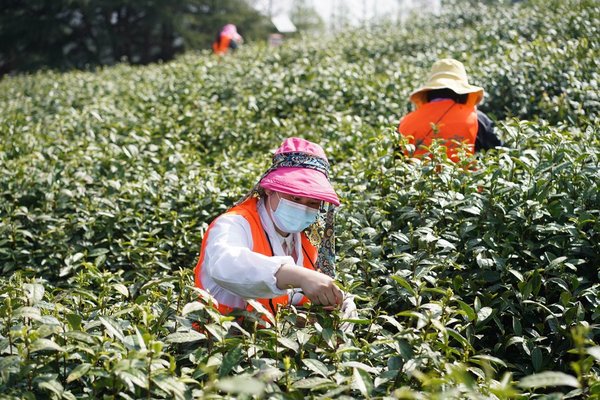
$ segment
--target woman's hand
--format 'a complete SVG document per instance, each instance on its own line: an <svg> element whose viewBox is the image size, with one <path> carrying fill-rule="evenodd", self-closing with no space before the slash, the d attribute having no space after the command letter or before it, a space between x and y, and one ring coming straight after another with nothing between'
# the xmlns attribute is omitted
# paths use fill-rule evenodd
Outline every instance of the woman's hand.
<svg viewBox="0 0 600 400"><path fill-rule="evenodd" d="M322 273L305 268L292 265L283 265L275 275L277 282L277 286L281 289L290 288L301 288L305 296L310 300L313 305L336 306L342 304L343 298L343 293L335 284L332 278Z"/></svg>
<svg viewBox="0 0 600 400"><path fill-rule="evenodd" d="M301 287L305 295L310 299L311 303L315 305L332 306L336 306L341 304L343 300L343 293L335 284L332 278L322 273L314 271L306 270L311 273L301 282Z"/></svg>

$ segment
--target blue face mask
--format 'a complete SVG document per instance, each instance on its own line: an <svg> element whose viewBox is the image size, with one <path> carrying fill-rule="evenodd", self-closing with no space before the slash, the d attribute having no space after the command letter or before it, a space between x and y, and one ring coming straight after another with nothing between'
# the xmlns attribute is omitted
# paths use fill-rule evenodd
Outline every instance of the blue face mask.
<svg viewBox="0 0 600 400"><path fill-rule="evenodd" d="M297 203L291 201L286 199L280 198L276 211L272 212L272 217L275 224L282 232L293 233L301 232L317 220L319 210Z"/></svg>

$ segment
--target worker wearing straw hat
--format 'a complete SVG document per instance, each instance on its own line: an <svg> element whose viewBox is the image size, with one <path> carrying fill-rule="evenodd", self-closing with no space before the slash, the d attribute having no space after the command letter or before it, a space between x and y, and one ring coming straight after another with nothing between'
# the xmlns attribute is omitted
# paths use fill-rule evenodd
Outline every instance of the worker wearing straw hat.
<svg viewBox="0 0 600 400"><path fill-rule="evenodd" d="M466 71L462 63L456 60L448 58L439 60L432 65L427 82L410 94L410 100L417 109L401 119L397 131L409 139L409 143L415 145L415 150L411 155L419 157L428 153L427 148L435 138L443 140L447 150L448 157L454 161L458 160L456 148L460 143L466 144L468 152L472 153L481 150L493 148L502 144L493 131L493 123L485 114L476 108L484 96L484 89L469 83Z"/></svg>
<svg viewBox="0 0 600 400"><path fill-rule="evenodd" d="M261 177L255 187L234 206L211 223L203 239L200 256L195 271L196 286L209 292L218 303L216 307L222 313L226 314L236 309L249 309L246 299L258 300L270 313L275 314L280 307L290 304L299 305L307 303L331 307L341 306L343 312L355 310L351 296L346 296L334 283L334 209L341 203L329 179L329 163L321 146L301 138L294 137L285 140L273 155L273 164ZM323 222L317 233L307 234L319 221Z"/></svg>

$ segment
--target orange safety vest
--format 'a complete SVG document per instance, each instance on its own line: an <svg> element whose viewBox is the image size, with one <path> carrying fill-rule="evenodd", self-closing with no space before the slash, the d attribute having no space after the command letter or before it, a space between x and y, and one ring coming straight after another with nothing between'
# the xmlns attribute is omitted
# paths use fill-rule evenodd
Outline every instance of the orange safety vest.
<svg viewBox="0 0 600 400"><path fill-rule="evenodd" d="M218 38L219 39L214 42L213 41L212 47L215 54L224 54L228 52L229 46L231 41L231 37L223 34L220 34Z"/></svg>
<svg viewBox="0 0 600 400"><path fill-rule="evenodd" d="M253 197L232 208L225 213L228 214L241 215L247 220L251 228L253 247L252 251L268 256L273 256L272 249L266 233L262 226L257 208L257 198ZM303 231L301 234L301 243L304 254L303 261L304 267L313 270L317 255L317 249L311 244L306 235ZM205 249L213 222L209 227L203 239L199 259L195 269L195 286L204 290L201 277L202 266L204 258ZM288 294L269 299L255 299L259 302L268 310L275 314L279 308L289 303ZM223 314L228 314L234 309L227 305L218 303L216 309ZM304 304L309 300L304 296L299 304ZM247 310L251 311L252 307L248 305Z"/></svg>
<svg viewBox="0 0 600 400"><path fill-rule="evenodd" d="M473 103L469 101L465 104L456 103L451 99L429 102L418 106L416 110L408 114L400 121L397 131L409 139L410 143L416 145L414 156L420 156L428 152L422 146L430 146L433 139L441 139L445 141L448 157L455 162L459 160L455 149L458 145L451 141L465 142L473 155L478 128L477 112ZM473 99L470 95L469 100Z"/></svg>

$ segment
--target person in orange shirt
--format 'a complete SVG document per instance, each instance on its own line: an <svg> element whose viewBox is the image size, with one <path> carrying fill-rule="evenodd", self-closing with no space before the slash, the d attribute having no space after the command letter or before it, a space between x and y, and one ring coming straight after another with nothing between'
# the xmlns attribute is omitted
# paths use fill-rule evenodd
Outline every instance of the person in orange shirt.
<svg viewBox="0 0 600 400"><path fill-rule="evenodd" d="M293 137L285 140L274 154L272 166L265 172L251 191L226 212L215 219L210 225L203 238L199 259L195 269L195 285L210 293L218 303L216 308L225 315L236 309L251 309L246 299L257 300L274 316L281 307L289 305L303 305L307 302L332 308L340 307L345 314L356 310L351 296L344 294L335 283L334 263L333 212L340 202L329 179L329 163L321 146L301 138ZM317 235L307 234L320 218L325 226Z"/></svg>
<svg viewBox="0 0 600 400"><path fill-rule="evenodd" d="M215 40L212 45L213 52L218 55L223 55L229 52L237 49L239 45L244 41L242 37L237 31L237 27L233 24L226 24L222 29L217 35Z"/></svg>
<svg viewBox="0 0 600 400"><path fill-rule="evenodd" d="M448 157L455 162L459 159L456 148L461 142L467 145L467 151L471 153L503 145L494 132L493 124L489 117L477 109L477 105L481 102L484 96L483 88L469 84L466 71L462 63L454 59L447 58L436 61L432 66L426 83L410 94L410 101L415 104L416 109L402 118L399 123L397 131L409 139L409 143L415 145L415 151L408 156L422 157L428 153L427 147L431 145L432 139L441 139L446 146Z"/></svg>

